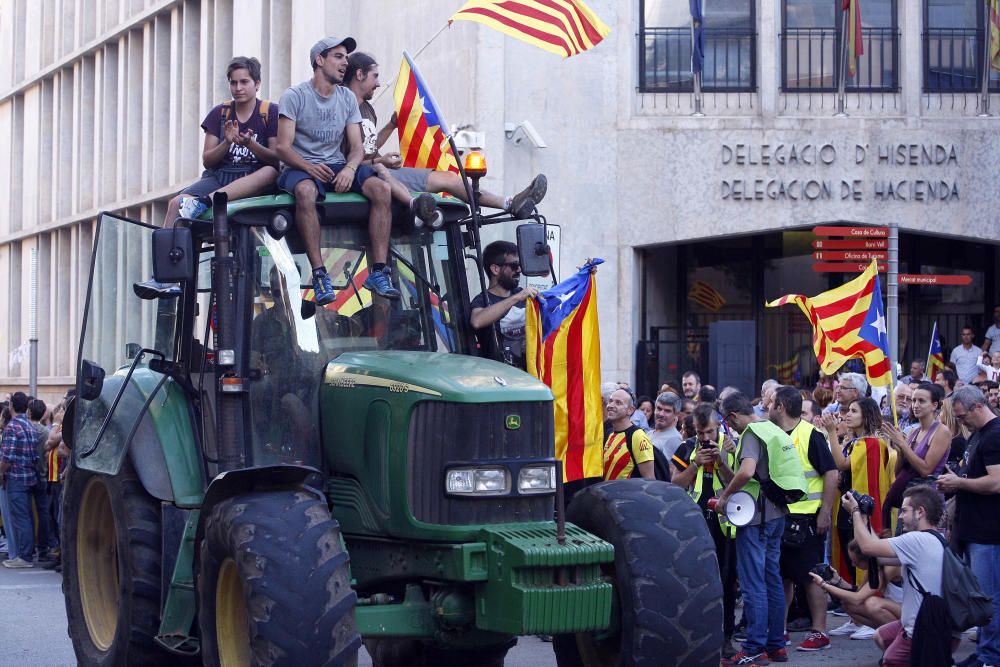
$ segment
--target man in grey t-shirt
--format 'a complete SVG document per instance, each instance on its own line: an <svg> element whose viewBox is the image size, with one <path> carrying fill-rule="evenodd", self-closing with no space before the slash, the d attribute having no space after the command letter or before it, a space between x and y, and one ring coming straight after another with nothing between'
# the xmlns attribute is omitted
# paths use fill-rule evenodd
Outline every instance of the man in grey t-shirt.
<svg viewBox="0 0 1000 667"><path fill-rule="evenodd" d="M347 55L356 48L355 39L348 37L341 39L327 37L316 43L310 51L313 79L291 87L284 92L280 101L276 151L283 164L277 185L296 198L296 222L313 271L312 279L317 304L326 305L336 299L331 281L322 260L319 220L315 202L324 200L328 191L343 193L349 191L364 195L370 201L369 224L369 274L363 284L365 288L384 298L400 299L400 291L391 283L391 273L387 264L391 223L390 201L394 197L409 205L410 209L426 223L436 223L440 217L434 198L426 193L414 196L394 179L380 178L370 166L361 164L364 156L360 126L362 119L355 96L341 86L348 63ZM345 156L340 146L346 135L350 153Z"/></svg>
<svg viewBox="0 0 1000 667"><path fill-rule="evenodd" d="M938 537L926 531L934 530L940 522L944 508L942 499L937 490L927 485L917 485L906 490L898 517L905 533L897 537L881 539L870 530L867 518L863 517L852 494L846 493L842 498L842 506L852 515L855 541L866 556L881 558L898 558L903 567L903 597L901 619L877 628L875 643L885 651L882 664L888 667L906 667L909 663L914 626L923 598L913 585L911 575L929 594L940 595L944 547Z"/></svg>
<svg viewBox="0 0 1000 667"><path fill-rule="evenodd" d="M673 456L683 439L676 426L681 409L681 398L673 392L662 392L656 399L654 406L654 429L648 433L651 440L656 447L663 452L668 460Z"/></svg>

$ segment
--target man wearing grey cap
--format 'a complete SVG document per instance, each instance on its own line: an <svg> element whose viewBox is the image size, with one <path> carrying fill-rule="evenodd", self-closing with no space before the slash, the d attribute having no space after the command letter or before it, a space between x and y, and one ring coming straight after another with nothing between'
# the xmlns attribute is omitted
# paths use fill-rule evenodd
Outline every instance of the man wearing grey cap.
<svg viewBox="0 0 1000 667"><path fill-rule="evenodd" d="M318 41L310 50L310 62L313 69L313 79L288 88L281 96L276 151L283 164L277 186L295 196L297 225L313 270L312 280L316 301L320 305L331 303L335 298L332 282L323 264L320 248L320 228L315 202L324 200L327 192L353 192L364 195L370 202L369 225L369 275L362 286L383 298L400 299L400 292L392 284L387 263L391 223L390 198L395 197L410 206L411 210L425 222L433 222L439 214L432 195L422 194L415 197L397 182L379 177L371 167L363 164L363 148L360 125L362 119L355 96L341 85L348 64L347 55L357 47L354 38L327 38ZM340 146L346 135L350 153L345 156Z"/></svg>

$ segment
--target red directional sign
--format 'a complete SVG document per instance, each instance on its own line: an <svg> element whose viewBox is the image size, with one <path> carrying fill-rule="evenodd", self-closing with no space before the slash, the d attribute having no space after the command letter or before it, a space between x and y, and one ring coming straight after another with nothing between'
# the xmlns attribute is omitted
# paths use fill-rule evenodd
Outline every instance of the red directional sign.
<svg viewBox="0 0 1000 667"><path fill-rule="evenodd" d="M900 285L950 285L954 286L967 285L972 284L972 277L967 275L947 275L899 274L898 279Z"/></svg>
<svg viewBox="0 0 1000 667"><path fill-rule="evenodd" d="M860 273L866 270L871 262L817 262L812 265L812 271L824 273L828 272L843 273ZM883 273L887 271L887 265L880 263L878 266L878 271Z"/></svg>
<svg viewBox="0 0 1000 667"><path fill-rule="evenodd" d="M813 235L820 236L847 237L852 238L888 238L889 232L888 228L884 227L850 226L841 227L837 226L817 226L812 229Z"/></svg>
<svg viewBox="0 0 1000 667"><path fill-rule="evenodd" d="M871 250L886 250L888 247L888 241L884 239L817 239L812 242L812 248L819 250L849 250L853 249L858 250L862 249Z"/></svg>
<svg viewBox="0 0 1000 667"><path fill-rule="evenodd" d="M888 253L885 251L831 251L825 250L812 253L813 259L819 261L849 261L853 262L866 261L873 259L884 261L888 259Z"/></svg>

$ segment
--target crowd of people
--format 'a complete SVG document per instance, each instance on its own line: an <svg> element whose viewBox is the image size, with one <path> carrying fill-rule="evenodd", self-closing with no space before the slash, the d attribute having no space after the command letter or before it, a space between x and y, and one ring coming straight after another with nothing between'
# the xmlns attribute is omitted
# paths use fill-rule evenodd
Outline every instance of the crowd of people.
<svg viewBox="0 0 1000 667"><path fill-rule="evenodd" d="M48 569L61 569L59 531L62 514L61 507L62 482L67 468L69 450L62 438L62 423L68 401L74 393L71 389L55 409L49 409L45 402L21 392L13 392L0 406L0 517L3 526L0 535L0 558L4 567L15 569L42 567Z"/></svg>
<svg viewBox="0 0 1000 667"><path fill-rule="evenodd" d="M976 629L977 650L959 665L1000 665L1000 525L988 515L1000 513L1000 418L988 379L973 377L968 381L929 383L915 363L908 378L901 378L893 391L898 423L875 399L864 375L845 371L808 391L767 379L754 399L731 386L717 391L692 372L685 373L679 389L665 384L655 398L635 395L626 383L607 383L601 388L605 409L604 479L664 479L654 463L659 457L669 461L669 480L687 490L703 512L716 549L723 590L724 665L760 665L787 661L789 646L805 652L832 648L831 635L873 640L883 652L882 665L943 664L921 656L950 655L959 637L921 628L922 591L940 596L944 544L934 533L943 536L969 561L983 591L993 599L995 615L988 626ZM773 459L787 444L794 444L804 485L798 501L786 504L766 490L784 486L790 467ZM738 491L750 491L756 501L753 519L735 526L726 519L727 502ZM847 619L840 627L826 629L828 608ZM805 631L803 639L793 642L790 632ZM736 619L738 597L742 597L742 620Z"/></svg>

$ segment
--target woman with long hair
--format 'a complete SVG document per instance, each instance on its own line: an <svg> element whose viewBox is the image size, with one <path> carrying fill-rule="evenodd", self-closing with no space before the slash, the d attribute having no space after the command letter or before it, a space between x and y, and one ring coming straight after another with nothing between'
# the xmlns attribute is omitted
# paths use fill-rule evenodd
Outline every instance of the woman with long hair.
<svg viewBox="0 0 1000 667"><path fill-rule="evenodd" d="M890 445L897 453L894 482L887 496L884 508L883 523L889 526L892 509L900 509L905 489L915 484L928 484L936 488L934 478L944 470L952 442L952 432L937 419L944 397L944 390L940 385L922 381L914 390L911 402L911 414L918 423L918 427L912 429L907 436L895 426L887 422L882 425L882 433L889 441Z"/></svg>
<svg viewBox="0 0 1000 667"><path fill-rule="evenodd" d="M879 435L882 424L882 417L878 404L873 399L865 397L852 401L838 423L837 417L831 414L825 415L823 421L830 443L834 459L841 474L839 487L841 493L854 490L872 497L875 503L871 518L871 528L876 534L883 529L882 510L885 495L891 486L894 475L890 460L890 452L887 441ZM853 538L853 528L850 515L842 508L838 508L834 513L834 529L832 533L831 563L843 577L853 583L859 581L861 573L852 566L846 551L846 546Z"/></svg>
<svg viewBox="0 0 1000 667"><path fill-rule="evenodd" d="M957 470L959 465L964 457L970 434L968 427L954 416L951 397L943 401L939 419L952 435L952 441L947 460L948 464L953 470Z"/></svg>

